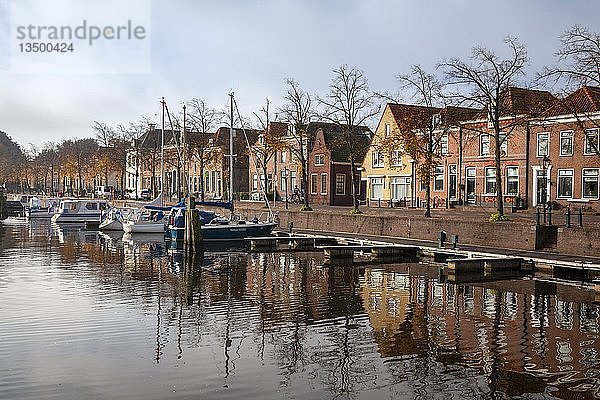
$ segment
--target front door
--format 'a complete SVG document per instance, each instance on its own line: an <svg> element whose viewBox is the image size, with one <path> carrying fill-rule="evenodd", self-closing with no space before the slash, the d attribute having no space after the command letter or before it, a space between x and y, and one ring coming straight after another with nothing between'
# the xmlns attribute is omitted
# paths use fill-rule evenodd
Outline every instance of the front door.
<svg viewBox="0 0 600 400"><path fill-rule="evenodd" d="M448 166L448 198L451 200L456 200L457 198L457 166L454 164Z"/></svg>
<svg viewBox="0 0 600 400"><path fill-rule="evenodd" d="M476 182L476 172L475 167L466 168L466 186L465 184L466 190L466 203L471 204L475 204L476 200L475 190Z"/></svg>
<svg viewBox="0 0 600 400"><path fill-rule="evenodd" d="M536 206L539 204L543 204L549 201L550 189L549 179L547 178L548 174L548 170L545 171L541 169L534 169L534 178L535 202L532 206Z"/></svg>

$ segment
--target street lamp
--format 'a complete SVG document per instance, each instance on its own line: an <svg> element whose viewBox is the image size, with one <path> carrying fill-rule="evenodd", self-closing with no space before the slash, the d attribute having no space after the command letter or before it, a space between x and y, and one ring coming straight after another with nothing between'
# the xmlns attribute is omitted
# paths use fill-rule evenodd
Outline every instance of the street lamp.
<svg viewBox="0 0 600 400"><path fill-rule="evenodd" d="M282 172L282 176L284 177L285 181L285 208L287 211L288 207L288 169L286 166Z"/></svg>
<svg viewBox="0 0 600 400"><path fill-rule="evenodd" d="M543 185L541 193L542 194L541 199L541 201L544 205L544 209L545 209L548 202L548 195L547 190L548 182L547 173L548 167L550 164L550 160L548 156L549 155L544 155L542 159L540 161L540 166L542 171L543 181Z"/></svg>

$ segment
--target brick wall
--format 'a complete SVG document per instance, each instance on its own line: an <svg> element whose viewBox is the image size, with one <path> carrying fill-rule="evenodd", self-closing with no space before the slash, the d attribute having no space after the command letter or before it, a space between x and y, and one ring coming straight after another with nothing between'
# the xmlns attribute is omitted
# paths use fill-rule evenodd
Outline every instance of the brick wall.
<svg viewBox="0 0 600 400"><path fill-rule="evenodd" d="M438 235L441 230L446 231L449 239L450 235L459 234L459 243L493 247L531 250L535 250L535 228L529 225L508 222L492 223L485 221L478 222L470 221L458 221L438 219L430 219L422 217L382 216L335 214L324 212L318 212L280 211L280 226L287 227L290 221L294 223L294 228L328 232L335 232L354 233L368 235L419 239L428 240L437 240Z"/></svg>

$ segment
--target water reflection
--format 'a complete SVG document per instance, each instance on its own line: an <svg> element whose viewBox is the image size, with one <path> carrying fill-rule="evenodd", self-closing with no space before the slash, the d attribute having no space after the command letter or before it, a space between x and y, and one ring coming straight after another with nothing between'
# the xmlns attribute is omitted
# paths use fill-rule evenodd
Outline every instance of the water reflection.
<svg viewBox="0 0 600 400"><path fill-rule="evenodd" d="M168 250L160 237L132 237L9 220L0 231L0 303L6 311L6 323L0 327L0 357L13 361L0 369L0 396L4 398L51 398L83 393L91 398L106 397L154 398L179 397L318 398L432 398L452 396L463 398L500 397L537 393L538 398L600 398L598 326L600 318L593 288L534 280L489 282L476 285L439 284L437 270L417 264L360 267L324 265L320 253L249 254L229 251L209 251L192 259ZM69 344L39 358L40 343L63 343ZM89 363L95 367L93 375L80 376ZM35 365L53 365L41 372Z"/></svg>

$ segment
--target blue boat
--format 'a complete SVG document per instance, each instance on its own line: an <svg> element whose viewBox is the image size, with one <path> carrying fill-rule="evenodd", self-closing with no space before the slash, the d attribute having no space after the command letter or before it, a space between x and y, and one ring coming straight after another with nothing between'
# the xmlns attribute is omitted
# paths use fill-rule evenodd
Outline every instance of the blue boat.
<svg viewBox="0 0 600 400"><path fill-rule="evenodd" d="M199 210L202 240L237 240L252 237L260 237L269 236L277 225L276 222L266 221L259 221L257 217L249 221L245 221L235 216L231 219L225 218L211 211ZM171 208L171 217L167 229L167 238L175 242L182 242L184 237L185 223L185 208L181 202L178 205ZM217 206L231 209L231 203L215 202L196 202L197 205L212 206Z"/></svg>

